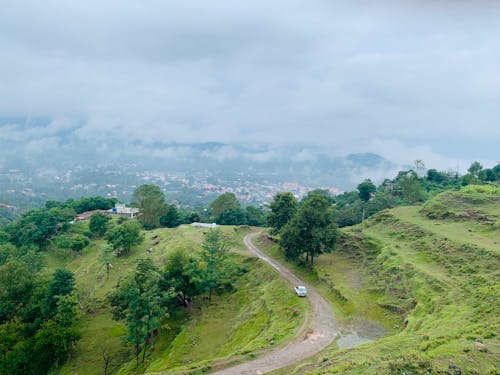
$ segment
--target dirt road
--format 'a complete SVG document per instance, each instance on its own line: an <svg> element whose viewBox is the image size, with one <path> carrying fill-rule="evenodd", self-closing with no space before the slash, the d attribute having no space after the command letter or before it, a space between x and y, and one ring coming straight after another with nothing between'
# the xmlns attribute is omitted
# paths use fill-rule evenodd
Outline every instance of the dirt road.
<svg viewBox="0 0 500 375"><path fill-rule="evenodd" d="M312 314L306 318L305 324L300 330L298 335L289 343L285 346L275 349L254 360L229 368L215 372L212 374L223 375L232 375L261 374L294 364L314 355L319 352L331 343L339 333L339 329L330 306L324 298L313 290L310 285L301 280L282 265L259 250L250 240L259 233L252 233L244 237L244 243L252 253L268 263L278 272L293 285L305 285L308 290L308 298L313 308ZM292 285L291 292L293 292Z"/></svg>

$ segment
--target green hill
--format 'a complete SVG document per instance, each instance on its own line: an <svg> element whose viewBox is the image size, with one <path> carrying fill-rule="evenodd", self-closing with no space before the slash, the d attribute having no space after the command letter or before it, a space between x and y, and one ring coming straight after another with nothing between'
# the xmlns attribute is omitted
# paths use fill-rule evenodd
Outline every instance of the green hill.
<svg viewBox="0 0 500 375"><path fill-rule="evenodd" d="M339 246L334 254L321 256L317 263L317 273L311 280L331 301L337 314L344 324L344 333L333 347L305 363L275 373L353 374L500 374L500 341L498 336L500 325L500 197L497 191L481 191L472 188L459 192L444 192L423 206L401 207L381 212L360 225L343 229ZM353 333L363 335L363 326L360 322L372 322L386 329L383 337L349 349L343 349L343 339ZM266 250L279 257L279 251L271 244Z"/></svg>
<svg viewBox="0 0 500 375"><path fill-rule="evenodd" d="M234 285L234 290L215 295L210 302L201 295L187 307L172 312L167 324L161 328L153 344L153 351L144 365L136 368L132 347L125 342L126 328L124 323L113 321L106 296L116 285L119 279L134 269L138 259L150 256L158 266L163 267L169 253L179 248L187 252L199 252L203 238L203 229L182 226L175 229L161 229L145 232L145 242L132 250L131 255L113 259L113 267L107 279L105 266L99 255L105 245L104 240L95 240L79 255L73 255L70 251L51 248L45 255L45 269L48 274L58 267L64 267L74 272L82 314L79 324L82 337L77 343L74 356L69 363L53 371L54 374L102 374L104 365L103 352L111 357L108 373L132 374L137 373L189 373L223 366L253 357L261 351L278 345L294 335L301 326L308 307L307 301L297 299L288 283L275 275L271 267L250 256L243 243L243 236L250 231L236 227L221 227L222 233L231 250L232 257L242 271ZM151 254L147 250L154 241L159 243Z"/></svg>

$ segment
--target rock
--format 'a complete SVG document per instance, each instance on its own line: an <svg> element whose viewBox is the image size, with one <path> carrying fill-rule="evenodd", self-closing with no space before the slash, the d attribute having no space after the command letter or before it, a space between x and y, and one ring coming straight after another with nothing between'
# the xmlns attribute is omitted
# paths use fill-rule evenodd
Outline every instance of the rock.
<svg viewBox="0 0 500 375"><path fill-rule="evenodd" d="M483 352L488 352L488 350L486 346L482 343L478 341L477 340L474 344L475 348L480 351Z"/></svg>

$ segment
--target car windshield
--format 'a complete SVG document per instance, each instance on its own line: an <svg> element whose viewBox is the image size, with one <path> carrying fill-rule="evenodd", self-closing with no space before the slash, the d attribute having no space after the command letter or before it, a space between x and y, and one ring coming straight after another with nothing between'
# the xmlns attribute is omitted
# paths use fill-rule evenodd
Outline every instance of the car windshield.
<svg viewBox="0 0 500 375"><path fill-rule="evenodd" d="M303 286L298 286L297 289L302 292L305 292L306 290L307 289Z"/></svg>

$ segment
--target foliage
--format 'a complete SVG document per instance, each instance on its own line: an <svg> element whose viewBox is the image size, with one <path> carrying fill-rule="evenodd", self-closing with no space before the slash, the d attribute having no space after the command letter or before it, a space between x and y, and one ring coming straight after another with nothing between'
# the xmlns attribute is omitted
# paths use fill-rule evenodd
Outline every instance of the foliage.
<svg viewBox="0 0 500 375"><path fill-rule="evenodd" d="M129 253L132 247L141 243L145 239L142 235L140 226L137 222L133 221L127 221L117 226L112 229L107 233L106 238L108 242L115 251L118 256Z"/></svg>
<svg viewBox="0 0 500 375"><path fill-rule="evenodd" d="M245 210L238 208L232 208L223 211L215 220L216 223L222 225L248 225L248 221L247 216Z"/></svg>
<svg viewBox="0 0 500 375"><path fill-rule="evenodd" d="M358 185L357 187L359 194L360 197L362 201L367 202L372 196L375 192L376 191L376 187L370 179L368 179Z"/></svg>
<svg viewBox="0 0 500 375"><path fill-rule="evenodd" d="M62 202L52 200L45 202L45 207L48 209L58 208L61 209L70 208L74 210L77 214L89 211L98 210L98 209L107 210L111 209L117 202L117 198L106 198L99 196L94 196L92 197L83 197L77 200L72 198Z"/></svg>
<svg viewBox="0 0 500 375"><path fill-rule="evenodd" d="M179 211L175 205L166 205L166 208L164 213L160 218L160 225L164 227L171 228L177 227L177 226L181 224L182 219L181 215Z"/></svg>
<svg viewBox="0 0 500 375"><path fill-rule="evenodd" d="M90 217L89 222L89 229L93 235L93 236L98 237L102 237L106 234L108 222L110 221L110 217L107 215L100 213L95 213Z"/></svg>
<svg viewBox="0 0 500 375"><path fill-rule="evenodd" d="M266 222L264 215L261 209L257 207L253 206L250 205L245 208L246 217L248 225L255 226L264 226Z"/></svg>
<svg viewBox="0 0 500 375"><path fill-rule="evenodd" d="M200 292L195 283L190 276L189 270L196 267L189 266L197 261L194 258L187 255L185 251L177 249L168 256L160 284L162 289L166 291L173 291L175 294L180 304L187 306L191 298L199 294Z"/></svg>
<svg viewBox="0 0 500 375"><path fill-rule="evenodd" d="M145 184L140 186L134 191L132 199L133 199L133 205L139 208L140 210L138 218L142 225L147 229L152 229L160 227L160 217L165 213L166 209L165 197L164 194L158 186Z"/></svg>
<svg viewBox="0 0 500 375"><path fill-rule="evenodd" d="M310 260L311 266L315 257L323 253L331 252L335 244L337 233L337 227L334 220L331 206L323 196L319 195L314 195L304 202L295 215L282 229L280 244L284 248L286 257L289 259L298 261L303 254L306 253L306 262Z"/></svg>
<svg viewBox="0 0 500 375"><path fill-rule="evenodd" d="M80 253L90 242L88 238L88 237L79 234L75 234L77 235L72 236L70 246L71 250L76 251L74 252Z"/></svg>
<svg viewBox="0 0 500 375"><path fill-rule="evenodd" d="M53 367L63 364L73 350L75 341L79 339L79 334L74 325L77 315L76 310L77 302L73 293L74 289L73 274L67 270L59 269L54 274L52 280L48 283L43 279L34 274L28 265L17 259L14 259L0 267L0 337L0 374L44 374Z"/></svg>
<svg viewBox="0 0 500 375"><path fill-rule="evenodd" d="M113 308L114 319L126 319L128 334L128 339L134 346L136 359L136 363L139 364L139 356L142 351L142 362L144 362L146 353L153 333L160 325L160 320L166 318L168 314L165 306L168 299L172 298L172 295L161 290L160 285L161 275L158 269L154 264L151 259L140 259L137 264L135 271L132 277L121 280L115 291L110 295L109 299Z"/></svg>
<svg viewBox="0 0 500 375"><path fill-rule="evenodd" d="M268 223L271 228L271 234L278 234L281 230L295 214L298 208L298 204L297 200L292 193L286 192L280 192L275 195L273 200L269 206L271 211L268 216Z"/></svg>
<svg viewBox="0 0 500 375"><path fill-rule="evenodd" d="M210 229L206 234L199 257L196 262L190 262L188 269L188 274L190 278L197 286L198 289L204 292L208 291L210 300L214 289L223 286L230 286L234 269L234 264L228 259L228 249L222 238L219 229Z"/></svg>
<svg viewBox="0 0 500 375"><path fill-rule="evenodd" d="M57 220L47 209L33 209L23 214L20 220L14 223L12 227L9 228L11 237L14 242L17 246L25 246L34 245L38 247L39 249L46 244L48 240L56 231Z"/></svg>
<svg viewBox="0 0 500 375"><path fill-rule="evenodd" d="M223 212L232 209L240 209L240 204L235 194L228 192L222 194L218 197L211 203L209 207L213 217L216 218L220 216Z"/></svg>

